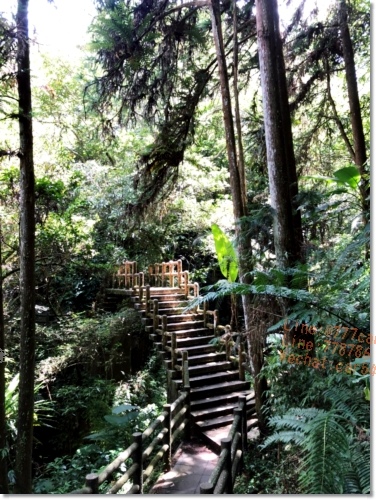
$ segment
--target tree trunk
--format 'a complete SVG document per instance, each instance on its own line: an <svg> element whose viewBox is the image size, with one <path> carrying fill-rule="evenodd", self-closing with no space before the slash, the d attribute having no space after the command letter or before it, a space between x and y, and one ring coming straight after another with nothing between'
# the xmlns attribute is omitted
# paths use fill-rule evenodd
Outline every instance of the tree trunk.
<svg viewBox="0 0 376 500"><path fill-rule="evenodd" d="M368 181L365 177L367 173L365 166L367 159L366 147L360 105L357 82L353 48L347 20L347 8L345 0L341 0L339 8L340 24L340 30L343 49L343 56L345 63L345 71L350 111L351 123L354 145L353 147L355 156L354 160L362 177L360 185L360 192L362 201L363 219L365 223L368 221L368 216L370 209L370 191Z"/></svg>
<svg viewBox="0 0 376 500"><path fill-rule="evenodd" d="M17 77L19 100L20 167L20 272L21 324L20 373L15 473L16 477L15 493L32 494L32 454L33 432L34 398L35 337L35 201L33 154L32 115L28 21L28 0L18 0L17 21Z"/></svg>
<svg viewBox="0 0 376 500"><path fill-rule="evenodd" d="M298 192L297 178L293 148L290 117L288 104L286 79L280 35L278 26L279 20L276 0L256 0L256 21L264 117L270 195L273 211L273 225L275 249L277 264L280 268L292 267L296 262L302 260L302 233L299 211L293 209L292 199Z"/></svg>
<svg viewBox="0 0 376 500"><path fill-rule="evenodd" d="M2 268L2 244L1 246L2 238L1 220L0 223L0 298L0 493L5 494L9 493L8 484L8 476L7 463L8 459L7 444L5 408L5 361L4 357L5 349L4 321L3 306L3 291Z"/></svg>
<svg viewBox="0 0 376 500"><path fill-rule="evenodd" d="M244 177L239 170L237 159L237 152L228 75L222 33L219 0L211 0L210 9L217 59L220 80L223 115L226 137L226 143L230 174L230 183L232 195L239 264L239 278L242 283L250 283L249 278L245 275L251 270L251 242L241 218L247 215L245 195ZM251 318L252 297L248 294L242 296L243 307L246 335L250 337L253 371L255 383L255 396L258 421L261 432L265 432L265 420L261 409L264 402L266 383L265 379L258 378L263 362L263 353L258 336L252 337Z"/></svg>

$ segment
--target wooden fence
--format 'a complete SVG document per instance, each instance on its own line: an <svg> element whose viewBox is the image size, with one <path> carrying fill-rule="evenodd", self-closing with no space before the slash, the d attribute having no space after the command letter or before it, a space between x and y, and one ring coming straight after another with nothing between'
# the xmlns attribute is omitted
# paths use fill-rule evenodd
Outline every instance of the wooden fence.
<svg viewBox="0 0 376 500"><path fill-rule="evenodd" d="M229 432L228 437L221 440L221 452L216 466L211 475L209 482L200 484L200 494L232 494L236 476L240 471L243 466L243 457L247 447L247 419L246 396L239 396L238 407L234 409L234 418L233 423Z"/></svg>
<svg viewBox="0 0 376 500"><path fill-rule="evenodd" d="M189 272L182 269L182 261L178 260L154 264L149 266L147 271L138 271L137 263L133 261L126 261L121 264L118 269L113 275L111 284L112 288L118 289L135 289L149 285L155 287L164 287L179 288L184 292L187 297L192 296L198 297L198 283L190 283L189 278Z"/></svg>
<svg viewBox="0 0 376 500"><path fill-rule="evenodd" d="M184 371L184 389L176 400L171 404L164 405L163 413L142 433L138 432L133 433L133 443L100 473L91 473L86 476L85 487L74 491L69 494L99 494L99 486L110 479L126 460L131 459L132 463L124 474L109 486L107 490L100 493L111 494L117 493L127 482L133 482L126 494L143 494L144 487L151 486L154 472L160 471L160 464L164 465L164 470L168 471L171 467L171 457L173 446L177 441L179 435L183 433L185 439L190 440L190 390L188 372Z"/></svg>

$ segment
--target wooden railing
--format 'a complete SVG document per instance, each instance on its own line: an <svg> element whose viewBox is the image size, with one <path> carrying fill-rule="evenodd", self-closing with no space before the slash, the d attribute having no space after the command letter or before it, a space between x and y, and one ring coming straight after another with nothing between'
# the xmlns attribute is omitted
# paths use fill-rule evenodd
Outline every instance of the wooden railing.
<svg viewBox="0 0 376 500"><path fill-rule="evenodd" d="M137 272L137 262L131 261L124 261L119 267L116 273L113 274L111 286L114 288L121 288L130 289L144 285L144 272Z"/></svg>
<svg viewBox="0 0 376 500"><path fill-rule="evenodd" d="M228 437L221 440L221 452L217 464L210 477L209 482L200 484L200 494L232 494L235 481L237 475L241 470L243 466L243 460L244 454L247 448L247 419L246 396L239 396L238 407L234 409L234 418L233 423L229 432Z"/></svg>
<svg viewBox="0 0 376 500"><path fill-rule="evenodd" d="M179 436L182 432L186 440L190 440L190 392L188 368L188 361L183 365L183 382L184 388L179 397L171 404L164 405L162 414L142 433L138 432L133 433L133 443L100 473L91 473L86 476L85 487L74 491L69 494L99 494L99 486L110 479L126 460L131 459L133 463L123 475L119 478L105 491L100 493L111 494L117 493L128 481L132 482L126 494L143 494L144 488L151 485L154 472L159 472L161 463L166 471L171 470L171 459L173 444L177 442Z"/></svg>
<svg viewBox="0 0 376 500"><path fill-rule="evenodd" d="M137 289L146 285L157 287L165 287L180 288L187 297L196 297L199 295L198 284L189 282L189 272L182 269L182 260L154 264L149 266L147 272L138 272L138 267L136 262L126 261L122 263L112 277L111 286L114 288Z"/></svg>

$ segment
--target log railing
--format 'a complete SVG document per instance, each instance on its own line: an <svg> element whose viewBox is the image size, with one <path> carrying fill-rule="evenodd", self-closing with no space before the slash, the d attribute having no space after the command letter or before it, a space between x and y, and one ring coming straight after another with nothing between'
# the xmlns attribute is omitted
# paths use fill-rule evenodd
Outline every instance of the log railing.
<svg viewBox="0 0 376 500"><path fill-rule="evenodd" d="M162 414L142 433L138 432L133 433L133 443L100 473L91 473L86 476L85 487L74 491L69 494L94 494L99 493L99 486L110 478L126 460L132 459L132 464L127 471L102 493L111 494L117 493L126 483L132 482L126 494L142 494L145 487L150 485L154 472L159 470L160 464L163 464L166 471L170 470L173 445L177 440L182 431L186 440L190 439L190 391L188 373L186 364L183 379L186 385L178 398L171 404L164 405Z"/></svg>
<svg viewBox="0 0 376 500"><path fill-rule="evenodd" d="M155 287L163 287L180 288L188 298L196 298L199 294L199 288L197 283L190 283L189 278L189 272L182 269L182 260L154 264L149 266L147 272L138 272L138 267L136 262L130 261L126 261L121 264L115 274L113 274L111 286L114 288L125 289L138 289L147 285Z"/></svg>
<svg viewBox="0 0 376 500"><path fill-rule="evenodd" d="M239 396L238 407L234 409L234 419L228 437L221 439L221 450L217 464L212 473L208 482L200 484L200 494L232 494L236 476L240 471L243 466L243 460L244 454L247 448L247 419L246 396Z"/></svg>

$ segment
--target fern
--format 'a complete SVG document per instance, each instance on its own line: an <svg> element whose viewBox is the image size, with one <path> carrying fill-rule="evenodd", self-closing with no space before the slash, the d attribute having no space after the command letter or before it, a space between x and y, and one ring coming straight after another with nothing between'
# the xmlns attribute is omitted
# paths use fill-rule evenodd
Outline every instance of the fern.
<svg viewBox="0 0 376 500"><path fill-rule="evenodd" d="M364 399L362 391L349 380L344 379L341 383L322 392L322 403L328 409L316 408L292 408L282 416L276 416L270 419L270 424L274 429L274 433L265 440L263 448L279 442L286 443L291 443L299 447L302 453L302 465L299 471L299 481L303 491L310 494L324 493L329 494L337 494L344 493L357 494L361 493L366 494L370 492L370 445L369 441L370 411L369 402Z"/></svg>

